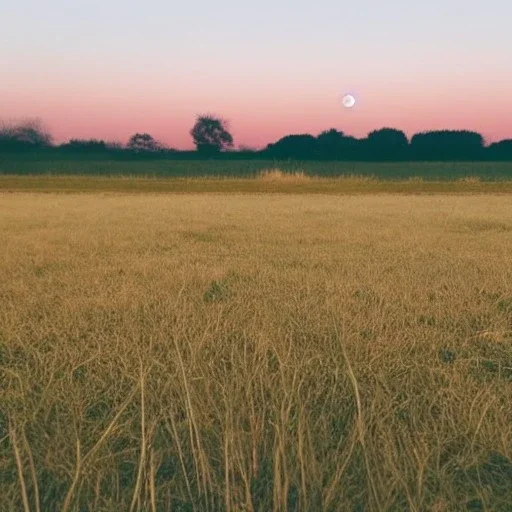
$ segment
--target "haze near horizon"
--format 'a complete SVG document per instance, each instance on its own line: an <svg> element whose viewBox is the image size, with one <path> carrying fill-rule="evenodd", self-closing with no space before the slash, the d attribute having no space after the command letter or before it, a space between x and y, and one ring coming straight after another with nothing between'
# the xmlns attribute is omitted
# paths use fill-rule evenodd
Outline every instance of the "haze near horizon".
<svg viewBox="0 0 512 512"><path fill-rule="evenodd" d="M147 132L171 146L182 149L194 147L189 132L198 113L213 113L229 120L235 144L262 147L289 133L317 133L332 126L358 138L383 125L403 129L408 136L420 131L438 129L466 129L480 132L489 143L510 136L512 73L510 62L512 7L501 0L491 0L484 4L459 0L418 4L399 0L383 3L371 0L350 4L326 0L285 4L263 0L254 5L227 0L219 4L199 0L194 4L172 4L156 0L146 2L83 0L73 2L24 0L1 8L0 91L2 120L40 117L59 142L74 138L98 138L124 141L134 132ZM358 101L353 109L344 109L341 103L343 93L353 93Z"/></svg>

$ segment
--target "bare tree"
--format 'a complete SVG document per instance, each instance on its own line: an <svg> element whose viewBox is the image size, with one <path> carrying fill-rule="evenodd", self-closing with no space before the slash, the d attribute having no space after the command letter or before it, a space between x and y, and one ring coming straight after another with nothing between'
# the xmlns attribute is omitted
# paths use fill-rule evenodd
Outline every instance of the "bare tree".
<svg viewBox="0 0 512 512"><path fill-rule="evenodd" d="M52 145L52 136L39 119L20 121L19 123L9 123L3 122L0 127L0 143L5 147L17 148L28 147L43 147Z"/></svg>

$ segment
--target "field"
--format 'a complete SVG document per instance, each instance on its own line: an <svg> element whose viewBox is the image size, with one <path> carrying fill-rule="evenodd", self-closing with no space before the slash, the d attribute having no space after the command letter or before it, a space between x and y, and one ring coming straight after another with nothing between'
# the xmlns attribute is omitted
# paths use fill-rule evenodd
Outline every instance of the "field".
<svg viewBox="0 0 512 512"><path fill-rule="evenodd" d="M165 511L418 511L512 510L512 200L510 183L488 184L470 179L427 191L420 180L393 183L357 179L319 182L302 177L257 180L238 191L232 180L159 180L11 177L0 178L0 498L2 511Z"/></svg>
<svg viewBox="0 0 512 512"><path fill-rule="evenodd" d="M276 161L258 159L240 160L234 156L230 158L207 160L191 159L159 159L116 157L100 157L71 154L69 155L28 153L17 155L0 155L0 175L64 175L153 177L158 178L194 178L207 176L212 177L253 178L262 170L278 167L287 172L303 171L309 175L328 177L351 175L371 176L387 180L406 180L412 177L428 180L454 180L477 176L483 181L494 180L512 180L512 162L388 162L300 161Z"/></svg>
<svg viewBox="0 0 512 512"><path fill-rule="evenodd" d="M512 194L512 180L504 181L483 181L477 176L469 176L455 180L425 180L420 177L411 177L405 180L386 180L364 175L346 175L334 177L325 177L309 176L302 171L296 172L286 172L279 170L265 170L255 177L247 178L224 177L170 178L154 178L127 176L110 176L16 175L0 175L0 191L7 192L90 193L117 193L121 192L133 194L162 193L191 194L233 193L252 194L259 193L344 195L390 194L480 194L484 193L505 194Z"/></svg>

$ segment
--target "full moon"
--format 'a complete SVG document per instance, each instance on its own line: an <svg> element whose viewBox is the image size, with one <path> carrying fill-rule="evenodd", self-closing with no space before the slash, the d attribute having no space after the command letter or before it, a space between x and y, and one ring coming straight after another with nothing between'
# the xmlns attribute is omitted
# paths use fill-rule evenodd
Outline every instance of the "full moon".
<svg viewBox="0 0 512 512"><path fill-rule="evenodd" d="M356 101L354 97L350 94L347 94L343 96L342 100L343 106L347 108L351 108L355 105Z"/></svg>

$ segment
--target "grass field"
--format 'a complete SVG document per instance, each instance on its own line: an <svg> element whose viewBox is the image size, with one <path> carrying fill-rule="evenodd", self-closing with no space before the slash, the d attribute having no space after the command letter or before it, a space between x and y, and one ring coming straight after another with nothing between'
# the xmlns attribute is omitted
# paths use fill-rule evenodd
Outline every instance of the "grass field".
<svg viewBox="0 0 512 512"><path fill-rule="evenodd" d="M379 179L392 180L403 180L412 177L420 177L426 180L455 180L469 176L478 176L483 180L512 180L512 162L381 162L303 161L239 160L183 160L113 159L97 158L71 155L66 158L62 155L54 158L46 154L28 153L15 156L0 156L0 175L40 175L44 174L65 175L155 177L173 178L216 176L243 178L255 177L262 170L277 167L290 172L303 171L310 175L329 177L348 175L374 176Z"/></svg>
<svg viewBox="0 0 512 512"><path fill-rule="evenodd" d="M0 510L120 511L415 511L512 510L512 196L505 194L455 194L468 186L483 187L478 181L454 183L450 194L414 195L369 188L366 194L277 193L208 193L127 194L118 186L86 186L56 185L53 177L40 182L0 180L0 433ZM287 186L314 186L299 176ZM252 180L262 186L284 180Z"/></svg>
<svg viewBox="0 0 512 512"><path fill-rule="evenodd" d="M0 191L15 192L97 193L120 192L136 194L157 193L245 193L320 194L336 195L373 194L479 194L483 193L512 194L512 180L504 181L483 181L477 176L469 176L455 180L425 180L419 177L397 180L386 180L364 175L349 175L334 177L312 177L302 172L287 172L280 170L265 170L254 178L217 177L172 178L85 176L60 176L38 175L34 176L0 175Z"/></svg>

